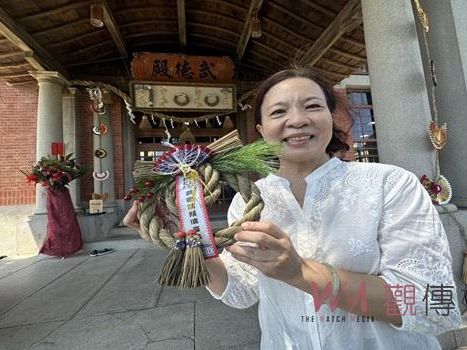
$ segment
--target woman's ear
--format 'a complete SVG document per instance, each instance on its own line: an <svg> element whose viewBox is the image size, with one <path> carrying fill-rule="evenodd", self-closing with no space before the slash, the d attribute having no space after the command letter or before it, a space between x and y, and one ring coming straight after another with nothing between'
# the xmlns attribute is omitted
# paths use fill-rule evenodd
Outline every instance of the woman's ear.
<svg viewBox="0 0 467 350"><path fill-rule="evenodd" d="M264 137L263 133L263 129L261 124L256 124L256 128L259 133L260 133L262 137Z"/></svg>

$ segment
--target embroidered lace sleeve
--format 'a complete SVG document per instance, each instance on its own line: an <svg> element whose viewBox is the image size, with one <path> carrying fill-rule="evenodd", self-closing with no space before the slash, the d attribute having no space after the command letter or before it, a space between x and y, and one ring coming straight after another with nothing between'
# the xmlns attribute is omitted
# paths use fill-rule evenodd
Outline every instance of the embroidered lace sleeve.
<svg viewBox="0 0 467 350"><path fill-rule="evenodd" d="M378 229L378 238L381 254L380 268L379 275L385 280L399 307L402 317L402 325L395 329L434 334L439 334L458 327L461 319L457 303L456 287L453 278L451 256L447 239L437 212L428 195L419 182L415 175L401 169L397 169L386 178L383 213ZM389 304L386 311L390 310Z"/></svg>
<svg viewBox="0 0 467 350"><path fill-rule="evenodd" d="M253 267L247 264L238 261L233 258L230 253L225 250L220 254L220 256L226 268L228 277L228 282L225 290L223 294L219 296L215 294L208 288L208 290L214 298L222 300L226 304L235 308L243 309L251 306L258 302L259 298L257 274L257 270ZM230 224L237 219L242 217L245 204L238 192L233 199L228 212L228 223Z"/></svg>

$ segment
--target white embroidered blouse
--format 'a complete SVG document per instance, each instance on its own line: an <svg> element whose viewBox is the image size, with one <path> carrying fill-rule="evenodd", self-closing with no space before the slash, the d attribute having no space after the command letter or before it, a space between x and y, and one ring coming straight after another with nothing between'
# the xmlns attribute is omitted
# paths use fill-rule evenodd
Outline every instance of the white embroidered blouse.
<svg viewBox="0 0 467 350"><path fill-rule="evenodd" d="M310 349L334 350L339 349L395 349L441 349L435 335L459 327L461 317L457 304L457 296L453 279L450 252L446 236L437 212L425 191L414 174L392 165L345 162L333 157L306 177L307 189L302 209L291 192L289 182L273 174L256 182L266 205L261 216L261 221L270 221L289 234L296 249L302 257L326 262L342 270L381 276L390 286L402 285L402 289L393 288L392 292L402 312L402 326L396 327L387 323L356 315L339 308L333 311L325 304L316 313L312 296L285 283L264 276L254 268L236 260L226 251L220 254L228 272L228 284L221 297L211 292L214 297L235 308L247 308L259 301L259 321L262 332L261 350ZM243 216L244 202L240 195L235 195L228 213L229 223ZM447 286L443 293L439 292L441 285ZM415 300L410 298L413 294L415 289Z"/></svg>

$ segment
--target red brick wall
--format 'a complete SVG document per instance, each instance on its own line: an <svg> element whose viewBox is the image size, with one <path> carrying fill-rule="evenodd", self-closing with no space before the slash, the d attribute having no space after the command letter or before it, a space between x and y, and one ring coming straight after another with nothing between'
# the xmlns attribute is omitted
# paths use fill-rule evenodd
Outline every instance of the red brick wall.
<svg viewBox="0 0 467 350"><path fill-rule="evenodd" d="M79 134L80 134L78 142L79 148L79 156L78 158L79 164L86 166L88 173L80 179L81 199L83 201L89 201L93 192L93 179L92 175L93 167L93 156L94 152L93 145L93 135L92 130L93 126L93 113L90 108L91 104L89 97L89 95L84 88L80 88L76 95L76 118L78 119L79 127Z"/></svg>
<svg viewBox="0 0 467 350"><path fill-rule="evenodd" d="M31 204L35 203L35 187L27 184L24 176L20 173L19 169L27 169L35 162L36 146L36 130L38 87L33 84L29 86L10 87L0 80L0 138L1 142L0 153L0 205L8 205ZM79 140L79 150L78 163L89 168L89 173L81 179L81 199L85 201L89 200L93 191L93 181L92 174L94 153L92 136L93 118L89 97L85 89L79 89L76 95L77 115L80 133ZM113 131L115 188L116 200L124 197L122 121L123 112L121 100L114 96L111 111L111 127Z"/></svg>
<svg viewBox="0 0 467 350"><path fill-rule="evenodd" d="M124 181L123 140L123 119L122 119L125 115L124 110L125 110L121 99L117 96L113 96L113 103L111 107L111 124L113 135L113 148L114 164L115 186L115 199L121 199L125 196L124 189Z"/></svg>
<svg viewBox="0 0 467 350"><path fill-rule="evenodd" d="M0 151L0 205L8 205L31 204L35 203L35 187L32 185L27 185L24 175L20 173L19 169L27 169L32 165L35 160L36 136L37 103L38 97L38 90L37 85L13 87L6 85L4 81L0 80L0 138L1 142Z"/></svg>

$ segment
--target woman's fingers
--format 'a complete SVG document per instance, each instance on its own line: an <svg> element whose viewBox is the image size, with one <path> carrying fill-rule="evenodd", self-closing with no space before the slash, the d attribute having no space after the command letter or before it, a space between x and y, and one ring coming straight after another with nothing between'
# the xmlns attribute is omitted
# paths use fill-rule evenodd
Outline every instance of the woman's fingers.
<svg viewBox="0 0 467 350"><path fill-rule="evenodd" d="M261 262L268 262L275 261L278 256L277 252L267 249L263 249L256 246L241 244L242 242L231 245L225 249L233 255L237 260L243 261L242 258L254 261Z"/></svg>
<svg viewBox="0 0 467 350"><path fill-rule="evenodd" d="M261 248L265 249L268 248L272 248L277 245L277 239L268 234L268 233L257 231L244 230L239 232L235 234L234 239L239 242L249 242L257 244Z"/></svg>
<svg viewBox="0 0 467 350"><path fill-rule="evenodd" d="M275 225L270 222L255 222L249 221L251 222L245 222L241 224L241 226L242 230L249 231L257 231L266 233L271 236L277 239L283 238L287 236L282 230Z"/></svg>

